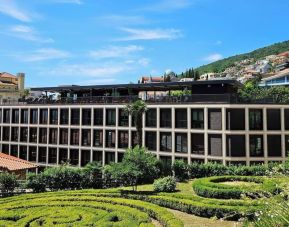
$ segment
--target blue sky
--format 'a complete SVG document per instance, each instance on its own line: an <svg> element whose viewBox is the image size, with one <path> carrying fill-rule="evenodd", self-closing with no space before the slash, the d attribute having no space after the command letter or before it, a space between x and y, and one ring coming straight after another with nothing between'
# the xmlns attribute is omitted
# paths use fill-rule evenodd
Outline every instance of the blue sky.
<svg viewBox="0 0 289 227"><path fill-rule="evenodd" d="M253 0L249 1L237 0L147 0L140 1L130 0L5 0L0 0L0 70L12 73L26 72L26 86L30 87L41 86L51 86L75 84L83 85L88 84L102 84L136 82L141 75L163 75L165 70L170 69L178 73L190 67L196 67L222 58L256 49L277 42L289 40L289 0Z"/></svg>

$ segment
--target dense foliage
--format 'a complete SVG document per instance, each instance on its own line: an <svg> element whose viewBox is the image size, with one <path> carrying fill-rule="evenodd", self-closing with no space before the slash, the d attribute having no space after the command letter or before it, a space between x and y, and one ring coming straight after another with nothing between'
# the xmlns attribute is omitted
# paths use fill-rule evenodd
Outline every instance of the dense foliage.
<svg viewBox="0 0 289 227"><path fill-rule="evenodd" d="M43 192L47 189L54 190L77 189L86 188L101 188L102 186L101 173L102 169L98 163L90 163L84 169L75 168L65 165L58 167L54 167L45 169L42 173L36 174L29 174L27 178L27 182L26 187L31 189L35 192Z"/></svg>
<svg viewBox="0 0 289 227"><path fill-rule="evenodd" d="M154 181L153 185L154 191L159 192L174 192L176 188L176 182L175 178L171 176L166 176L168 177L161 178Z"/></svg>
<svg viewBox="0 0 289 227"><path fill-rule="evenodd" d="M188 180L189 178L189 165L182 160L177 160L173 163L172 167L174 174L174 175L177 179L177 180L181 181Z"/></svg>
<svg viewBox="0 0 289 227"><path fill-rule="evenodd" d="M20 186L19 185L17 181L17 177L13 174L8 174L10 173L2 172L4 173L0 173L0 193L3 197L4 196L8 195L13 194L13 193L16 187Z"/></svg>
<svg viewBox="0 0 289 227"><path fill-rule="evenodd" d="M148 182L152 182L159 173L158 165L158 161L156 157L150 152L148 152L146 148L142 148L137 146L132 149L127 149L124 155L122 162L114 163L110 165L105 167L105 174L104 174L106 178L112 178L120 184L118 185L128 186L132 186L135 191L138 184Z"/></svg>
<svg viewBox="0 0 289 227"><path fill-rule="evenodd" d="M278 54L289 50L289 41L285 41L283 42L277 43L266 47L255 50L251 52L234 56L223 59L206 65L201 66L195 69L199 71L201 75L205 73L212 72L222 72L227 68L233 66L235 62L238 62L246 59L253 58L256 60L258 60L270 55L274 54Z"/></svg>

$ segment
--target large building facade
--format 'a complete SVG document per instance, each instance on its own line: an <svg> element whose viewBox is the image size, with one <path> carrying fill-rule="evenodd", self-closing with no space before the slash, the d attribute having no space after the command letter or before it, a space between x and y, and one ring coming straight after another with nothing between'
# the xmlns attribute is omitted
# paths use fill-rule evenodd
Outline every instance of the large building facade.
<svg viewBox="0 0 289 227"><path fill-rule="evenodd" d="M194 94L188 97L169 99L165 96L160 100L147 100L148 111L143 115L143 145L165 163L171 163L175 160L181 159L189 163L214 161L226 164L241 164L248 165L257 163L284 162L289 150L289 106L274 104L244 104L236 103L230 99L224 99L225 95L221 94L195 94L198 99L194 99ZM118 99L100 102L86 96L86 99L73 100L67 99L63 102L43 102L1 106L0 111L1 141L1 151L35 163L42 167L57 165L68 161L73 165L81 167L92 161L99 161L104 164L121 161L126 149L137 145L136 130L132 117L127 115L124 108L128 101L124 99ZM207 88L213 89L209 82L204 82ZM220 87L224 87L224 83L219 82ZM190 87L196 92L197 87ZM194 84L194 82L188 82L185 84ZM231 90L230 85L226 90Z"/></svg>

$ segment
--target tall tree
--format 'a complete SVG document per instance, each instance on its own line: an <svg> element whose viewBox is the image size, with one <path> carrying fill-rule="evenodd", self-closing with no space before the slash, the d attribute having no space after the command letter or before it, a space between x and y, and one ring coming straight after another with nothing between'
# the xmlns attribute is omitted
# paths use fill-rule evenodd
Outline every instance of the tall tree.
<svg viewBox="0 0 289 227"><path fill-rule="evenodd" d="M195 81L201 78L200 77L199 71L195 71L194 75L194 79Z"/></svg>
<svg viewBox="0 0 289 227"><path fill-rule="evenodd" d="M135 125L137 130L137 137L138 143L141 147L142 145L142 135L143 125L142 118L143 114L147 111L147 107L146 103L142 100L138 100L134 102L125 106L125 111L130 115L131 115L134 120Z"/></svg>

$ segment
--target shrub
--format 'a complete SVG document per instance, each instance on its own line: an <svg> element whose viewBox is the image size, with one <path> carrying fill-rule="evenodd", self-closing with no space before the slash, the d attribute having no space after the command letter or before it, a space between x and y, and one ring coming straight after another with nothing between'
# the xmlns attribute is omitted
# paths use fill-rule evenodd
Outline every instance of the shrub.
<svg viewBox="0 0 289 227"><path fill-rule="evenodd" d="M274 180L257 177L232 176L231 176L224 176L220 177L214 177L204 178L198 179L193 182L193 188L196 193L200 196L208 198L229 199L240 199L242 194L255 198L264 196L268 197L272 194L275 194L279 192L279 188L276 186L276 182ZM241 181L258 183L260 184L253 187L249 186L234 186L222 184L219 184L226 181Z"/></svg>
<svg viewBox="0 0 289 227"><path fill-rule="evenodd" d="M189 166L190 173L190 177L193 178L200 178L205 177L216 176L227 175L228 173L228 167L221 164L220 164L213 162L205 163L207 164L194 162Z"/></svg>
<svg viewBox="0 0 289 227"><path fill-rule="evenodd" d="M102 188L102 167L100 162L92 162L90 163L89 163L84 167L82 171L83 173L83 179L81 184L82 188Z"/></svg>
<svg viewBox="0 0 289 227"><path fill-rule="evenodd" d="M34 193L35 192L45 192L46 190L46 183L44 175L40 173L41 174L36 174L32 173L27 175L27 179L26 188L32 189Z"/></svg>
<svg viewBox="0 0 289 227"><path fill-rule="evenodd" d="M182 160L177 160L173 163L172 167L174 174L175 177L180 181L188 180L189 178L189 165Z"/></svg>
<svg viewBox="0 0 289 227"><path fill-rule="evenodd" d="M153 185L154 191L159 192L171 192L175 191L176 187L176 181L174 177L169 176L167 177L161 178L154 181Z"/></svg>
<svg viewBox="0 0 289 227"><path fill-rule="evenodd" d="M2 172L4 173L0 173L0 191L3 196L9 195L13 193L16 187L20 186L19 185L17 181L17 177L13 174L8 174L10 173Z"/></svg>

